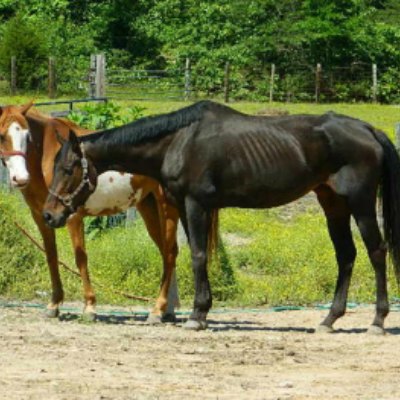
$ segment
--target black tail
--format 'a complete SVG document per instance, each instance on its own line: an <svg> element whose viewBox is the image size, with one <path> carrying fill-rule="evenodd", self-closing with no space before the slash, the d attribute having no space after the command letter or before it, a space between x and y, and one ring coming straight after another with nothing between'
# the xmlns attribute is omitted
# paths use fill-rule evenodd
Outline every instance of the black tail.
<svg viewBox="0 0 400 400"><path fill-rule="evenodd" d="M383 148L384 153L383 172L381 184L382 194L382 205L384 224L384 231L385 239L387 243L394 267L397 282L400 286L400 158L393 144L383 132L375 130L374 135L377 140Z"/></svg>

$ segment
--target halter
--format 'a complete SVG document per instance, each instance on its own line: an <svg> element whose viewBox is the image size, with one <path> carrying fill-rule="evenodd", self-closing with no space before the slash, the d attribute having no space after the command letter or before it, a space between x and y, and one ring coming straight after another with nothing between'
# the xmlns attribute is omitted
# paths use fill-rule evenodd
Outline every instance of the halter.
<svg viewBox="0 0 400 400"><path fill-rule="evenodd" d="M76 189L72 193L65 195L61 195L55 192L49 188L48 192L59 200L64 206L68 208L72 211L74 211L72 205L73 199L79 194L86 184L88 184L89 190L92 191L94 185L90 181L88 171L88 162L85 156L82 147L82 156L81 160L82 172L82 179L80 183Z"/></svg>
<svg viewBox="0 0 400 400"><path fill-rule="evenodd" d="M26 155L24 152L20 151L4 151L0 150L0 159L3 165L6 166L5 160L6 161L9 157L16 156L21 156L26 159Z"/></svg>

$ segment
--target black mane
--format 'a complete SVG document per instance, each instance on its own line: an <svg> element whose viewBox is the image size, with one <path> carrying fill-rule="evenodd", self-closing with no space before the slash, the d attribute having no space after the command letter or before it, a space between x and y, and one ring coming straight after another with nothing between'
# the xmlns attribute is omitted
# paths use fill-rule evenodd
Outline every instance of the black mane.
<svg viewBox="0 0 400 400"><path fill-rule="evenodd" d="M85 142L93 142L95 141L99 143L103 140L108 144L119 145L124 145L137 144L144 141L162 137L177 131L179 129L188 126L194 122L198 121L202 118L204 111L213 107L226 107L210 101L200 101L194 104L176 111L155 116L145 117L122 126L79 137L80 141Z"/></svg>

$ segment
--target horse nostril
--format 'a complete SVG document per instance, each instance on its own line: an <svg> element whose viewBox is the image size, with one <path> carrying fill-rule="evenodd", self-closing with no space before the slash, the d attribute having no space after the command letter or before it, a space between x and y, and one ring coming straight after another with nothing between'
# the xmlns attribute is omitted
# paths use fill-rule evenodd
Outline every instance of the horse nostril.
<svg viewBox="0 0 400 400"><path fill-rule="evenodd" d="M43 212L43 217L46 222L48 223L52 222L53 218L51 213L46 211Z"/></svg>

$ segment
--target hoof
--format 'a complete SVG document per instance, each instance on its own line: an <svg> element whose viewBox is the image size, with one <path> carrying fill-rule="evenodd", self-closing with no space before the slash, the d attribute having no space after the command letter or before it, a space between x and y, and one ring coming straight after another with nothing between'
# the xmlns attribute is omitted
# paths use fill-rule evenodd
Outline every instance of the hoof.
<svg viewBox="0 0 400 400"><path fill-rule="evenodd" d="M375 325L371 325L368 330L367 333L370 335L380 336L385 335L386 332L385 331L383 328Z"/></svg>
<svg viewBox="0 0 400 400"><path fill-rule="evenodd" d="M44 313L44 316L47 318L58 318L60 313L58 307L54 308L47 308Z"/></svg>
<svg viewBox="0 0 400 400"><path fill-rule="evenodd" d="M86 322L91 323L96 321L96 313L94 312L83 312L82 316L81 317L82 321Z"/></svg>
<svg viewBox="0 0 400 400"><path fill-rule="evenodd" d="M160 315L149 313L149 314L146 320L146 324L151 325L158 325L162 323L162 317Z"/></svg>
<svg viewBox="0 0 400 400"><path fill-rule="evenodd" d="M334 333L334 329L330 326L324 325L321 324L320 326L319 324L315 330L315 333L325 334L330 333Z"/></svg>
<svg viewBox="0 0 400 400"><path fill-rule="evenodd" d="M176 323L177 321L176 315L172 313L166 313L162 315L161 320L164 323Z"/></svg>
<svg viewBox="0 0 400 400"><path fill-rule="evenodd" d="M186 321L186 322L183 326L184 329L188 330L192 330L196 331L203 330L207 329L207 322L202 320L198 321L199 320L194 320L190 319Z"/></svg>

